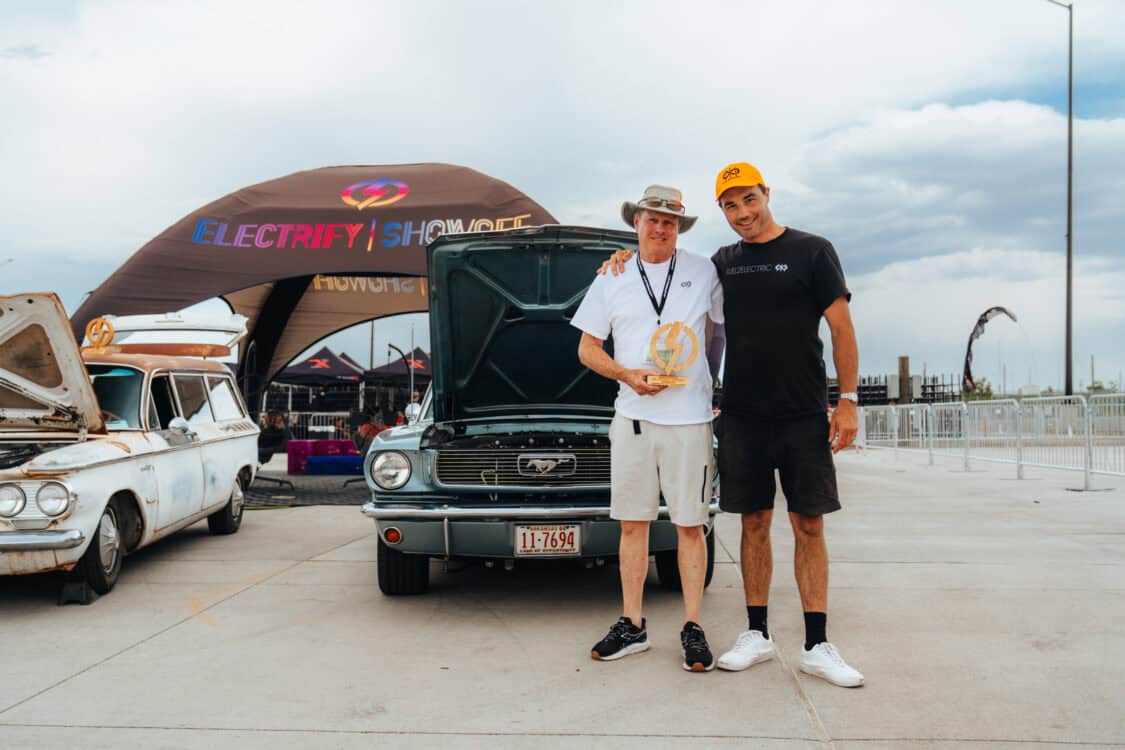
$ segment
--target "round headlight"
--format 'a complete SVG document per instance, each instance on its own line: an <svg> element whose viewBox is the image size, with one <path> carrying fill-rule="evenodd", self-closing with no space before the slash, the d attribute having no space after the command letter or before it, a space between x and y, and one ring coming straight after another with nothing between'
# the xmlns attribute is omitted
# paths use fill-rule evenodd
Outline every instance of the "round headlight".
<svg viewBox="0 0 1125 750"><path fill-rule="evenodd" d="M66 511L70 503L70 493L64 485L53 482L48 482L39 489L36 496L36 502L39 508L45 515L53 517L60 515Z"/></svg>
<svg viewBox="0 0 1125 750"><path fill-rule="evenodd" d="M26 503L26 497L23 491L18 485L10 484L0 485L0 516L5 517L13 517L19 514L23 509Z"/></svg>
<svg viewBox="0 0 1125 750"><path fill-rule="evenodd" d="M371 466L371 475L374 482L381 488L387 490L395 490L406 484L410 477L412 469L409 459L402 453L395 451L389 451L378 454L374 459Z"/></svg>

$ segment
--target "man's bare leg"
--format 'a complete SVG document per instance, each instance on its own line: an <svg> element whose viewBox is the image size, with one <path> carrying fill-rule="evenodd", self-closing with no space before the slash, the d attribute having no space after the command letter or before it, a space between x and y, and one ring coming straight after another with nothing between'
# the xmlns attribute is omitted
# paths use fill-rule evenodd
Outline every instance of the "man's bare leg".
<svg viewBox="0 0 1125 750"><path fill-rule="evenodd" d="M747 606L767 606L772 575L772 551L770 539L770 528L772 520L772 510L765 510L742 514L741 555L741 569Z"/></svg>
<svg viewBox="0 0 1125 750"><path fill-rule="evenodd" d="M677 557L684 604L685 622L700 623L701 603L706 575L707 555L705 537L706 526L677 527L678 548Z"/></svg>
<svg viewBox="0 0 1125 750"><path fill-rule="evenodd" d="M828 585L828 560L826 543L823 531L823 516L806 516L790 512L789 516L795 539L794 567L796 580L800 594L803 610L807 612L827 613Z"/></svg>
<svg viewBox="0 0 1125 750"><path fill-rule="evenodd" d="M649 521L621 521L621 535L619 547L619 563L623 602L623 614L631 620L634 626L642 628L642 604L644 584L649 566Z"/></svg>

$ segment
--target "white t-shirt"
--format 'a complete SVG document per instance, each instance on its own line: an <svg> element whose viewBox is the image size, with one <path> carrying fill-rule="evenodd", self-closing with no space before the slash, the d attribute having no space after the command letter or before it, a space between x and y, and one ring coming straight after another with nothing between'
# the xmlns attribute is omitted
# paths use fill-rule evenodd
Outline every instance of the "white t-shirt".
<svg viewBox="0 0 1125 750"><path fill-rule="evenodd" d="M670 386L654 396L640 396L628 385L621 383L615 405L616 412L622 416L668 425L701 423L712 420L712 384L706 356L706 318L723 323L722 289L716 269L709 258L677 249L675 270L663 313L658 316L646 291L638 268L636 255L626 264L624 272L617 276L608 273L595 279L572 320L572 325L602 340L613 337L614 360L628 369L662 370L650 360L650 340L660 325L679 321L693 329L698 343L697 357L685 370L671 374L689 377L689 384L682 386ZM659 264L645 263L644 268L656 300L660 302L671 261ZM686 359L690 353L686 348L679 360Z"/></svg>

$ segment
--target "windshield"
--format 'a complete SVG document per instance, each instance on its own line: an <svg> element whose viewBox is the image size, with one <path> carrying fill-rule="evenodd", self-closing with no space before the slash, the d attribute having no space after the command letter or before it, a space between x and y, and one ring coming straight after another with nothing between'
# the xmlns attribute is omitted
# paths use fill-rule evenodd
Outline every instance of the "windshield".
<svg viewBox="0 0 1125 750"><path fill-rule="evenodd" d="M107 429L141 429L140 408L143 379L143 374L131 368L107 365L88 365L87 368Z"/></svg>

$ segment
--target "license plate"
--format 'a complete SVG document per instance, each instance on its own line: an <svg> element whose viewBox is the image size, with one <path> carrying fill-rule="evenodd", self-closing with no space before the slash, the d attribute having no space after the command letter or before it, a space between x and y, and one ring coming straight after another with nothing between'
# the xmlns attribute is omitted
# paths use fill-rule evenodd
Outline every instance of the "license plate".
<svg viewBox="0 0 1125 750"><path fill-rule="evenodd" d="M523 525L515 527L515 555L520 556L553 555L578 555L580 551L580 530L578 524L550 524L546 525Z"/></svg>

